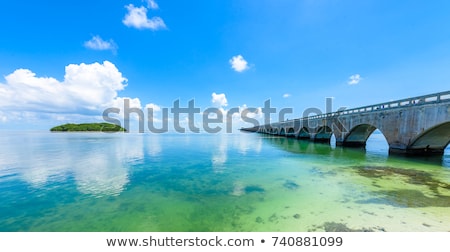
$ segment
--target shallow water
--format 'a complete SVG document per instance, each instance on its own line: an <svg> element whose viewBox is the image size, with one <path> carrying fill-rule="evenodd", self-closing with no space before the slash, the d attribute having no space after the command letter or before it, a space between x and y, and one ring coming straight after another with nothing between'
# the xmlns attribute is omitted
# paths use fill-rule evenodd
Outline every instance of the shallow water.
<svg viewBox="0 0 450 252"><path fill-rule="evenodd" d="M248 133L216 135L172 135L84 133L1 132L0 140L0 231L352 231L450 231L450 151L440 158L404 158L387 155L387 145L382 135L373 134L368 142L367 150L342 148L328 145Z"/></svg>

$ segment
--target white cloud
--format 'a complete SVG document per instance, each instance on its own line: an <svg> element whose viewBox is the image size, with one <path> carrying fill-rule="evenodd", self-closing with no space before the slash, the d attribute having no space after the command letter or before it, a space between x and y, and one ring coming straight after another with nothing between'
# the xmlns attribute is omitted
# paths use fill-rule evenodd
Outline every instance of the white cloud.
<svg viewBox="0 0 450 252"><path fill-rule="evenodd" d="M353 74L355 75L351 75L349 78L348 83L350 85L355 85L359 83L362 79L363 78L359 75L361 74Z"/></svg>
<svg viewBox="0 0 450 252"><path fill-rule="evenodd" d="M164 119L165 120L167 120L170 118L163 118L163 116L161 116L161 119L155 117L155 113L156 114L162 110L161 108L162 107L158 105L153 103L150 103L145 105L145 109L144 114L145 112L148 116L147 119L155 123L162 123ZM153 109L153 110L152 114L148 113L148 109Z"/></svg>
<svg viewBox="0 0 450 252"><path fill-rule="evenodd" d="M0 83L0 106L3 111L8 113L2 115L2 121L6 121L8 114L14 118L23 119L34 116L37 119L42 118L45 114L52 115L51 119L66 118L57 114L69 115L70 119L75 115L98 116L102 114L99 112L108 107L122 105L124 98L118 97L118 91L123 90L127 84L127 79L123 77L121 72L117 69L115 65L108 61L102 63L82 64L71 64L65 67L64 81L60 81L51 77L38 77L33 71L26 69L18 69L5 77L6 83ZM139 98L131 99L131 105L140 106Z"/></svg>
<svg viewBox="0 0 450 252"><path fill-rule="evenodd" d="M253 107L249 108L246 104L236 107L231 108L228 110L223 107L228 107L228 103L225 93L220 94L212 93L212 98L211 102L212 102L213 106L218 107L218 108L224 117L224 121L228 121L227 117L231 115L231 119L232 127L233 131L242 127L246 127L255 126L247 122L241 117L245 115L248 118L252 118L257 120L261 125L264 115L261 107ZM223 124L221 129L225 132L226 131L225 124ZM236 108L238 109L238 112L234 112ZM230 111L233 111L233 114L229 114Z"/></svg>
<svg viewBox="0 0 450 252"><path fill-rule="evenodd" d="M234 70L238 72L242 72L248 69L249 69L248 62L244 59L242 55L236 55L238 56L233 56L229 61L229 62Z"/></svg>
<svg viewBox="0 0 450 252"><path fill-rule="evenodd" d="M129 104L129 108L136 108L140 109L142 108L141 103L139 98L121 97L117 97L113 100L112 100L108 107L117 108L121 109L120 110L120 111L117 118L119 119L123 119L124 117L124 106L125 100L128 100ZM135 113L131 113L131 119L139 119L137 114ZM114 114L110 114L110 117L114 117Z"/></svg>
<svg viewBox="0 0 450 252"><path fill-rule="evenodd" d="M216 94L215 92L213 93L212 94L212 99L211 101L214 106L220 107L224 107L228 105L228 103L226 97L224 93L220 94Z"/></svg>
<svg viewBox="0 0 450 252"><path fill-rule="evenodd" d="M152 0L147 0L147 4L148 8L152 9L156 9L155 10L159 8L158 3L157 5L156 1Z"/></svg>
<svg viewBox="0 0 450 252"><path fill-rule="evenodd" d="M118 47L117 46L115 42L111 39L108 41L103 40L100 36L96 35L97 36L94 36L89 40L84 43L84 46L89 49L96 50L110 50L114 52L116 51Z"/></svg>
<svg viewBox="0 0 450 252"><path fill-rule="evenodd" d="M240 115L242 115L244 110L246 110L248 111L246 115L246 116L250 118L261 119L263 116L262 109L261 107L255 108L250 108L245 104L241 105L243 106L239 106ZM243 120L239 117L240 121L243 122Z"/></svg>
<svg viewBox="0 0 450 252"><path fill-rule="evenodd" d="M291 95L292 94L286 93L284 95L283 93L283 98L289 98Z"/></svg>
<svg viewBox="0 0 450 252"><path fill-rule="evenodd" d="M132 4L127 5L129 6L124 6L127 8L128 12L125 16L123 20L124 24L129 27L133 27L139 29L148 29L155 30L163 29L167 28L162 18L156 16L149 19L147 16L147 10L148 9L143 6L139 7L136 7Z"/></svg>
<svg viewBox="0 0 450 252"><path fill-rule="evenodd" d="M1 111L0 112L0 122L3 122L4 123L8 121L8 119L5 114Z"/></svg>
<svg viewBox="0 0 450 252"><path fill-rule="evenodd" d="M147 104L146 103L145 109L147 110L149 108L153 109L154 112L157 112L161 111L161 107L155 104L151 103Z"/></svg>

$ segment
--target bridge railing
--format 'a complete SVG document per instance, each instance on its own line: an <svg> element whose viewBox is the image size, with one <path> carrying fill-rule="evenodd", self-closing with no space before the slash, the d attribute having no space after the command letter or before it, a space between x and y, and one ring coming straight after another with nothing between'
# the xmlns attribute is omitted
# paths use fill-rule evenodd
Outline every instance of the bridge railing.
<svg viewBox="0 0 450 252"><path fill-rule="evenodd" d="M426 95L409 98L393 101L355 108L349 109L328 113L307 117L285 121L283 122L299 121L317 119L325 118L344 115L367 112L373 112L382 110L386 110L395 109L401 107L419 106L424 104L428 104L444 102L450 102L450 91L443 92Z"/></svg>

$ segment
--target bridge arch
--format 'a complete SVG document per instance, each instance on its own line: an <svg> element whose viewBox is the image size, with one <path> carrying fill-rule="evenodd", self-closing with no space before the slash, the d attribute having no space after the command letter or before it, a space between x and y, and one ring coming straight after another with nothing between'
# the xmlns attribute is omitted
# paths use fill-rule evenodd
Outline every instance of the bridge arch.
<svg viewBox="0 0 450 252"><path fill-rule="evenodd" d="M345 136L342 144L343 146L354 147L365 147L367 140L372 133L377 129L376 127L370 124L359 124L351 129L349 133Z"/></svg>
<svg viewBox="0 0 450 252"><path fill-rule="evenodd" d="M281 128L279 135L284 136L286 135L285 130L284 128Z"/></svg>
<svg viewBox="0 0 450 252"><path fill-rule="evenodd" d="M407 150L413 153L416 151L421 153L426 152L431 153L429 154L436 153L443 153L445 148L450 142L450 121L448 121L437 125L426 130L420 134L408 145Z"/></svg>

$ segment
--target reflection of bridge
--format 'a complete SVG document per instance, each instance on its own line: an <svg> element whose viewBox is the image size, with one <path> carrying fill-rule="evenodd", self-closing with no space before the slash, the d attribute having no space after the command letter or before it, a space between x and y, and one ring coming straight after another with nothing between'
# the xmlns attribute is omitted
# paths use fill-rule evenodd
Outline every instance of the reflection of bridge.
<svg viewBox="0 0 450 252"><path fill-rule="evenodd" d="M308 117L242 129L244 130L274 135L283 136L322 142L329 142L334 133L337 145L355 147L364 147L369 136L377 129L381 131L387 140L390 152L399 153L428 155L429 154L443 154L444 150L450 141L450 91L378 104Z"/></svg>

